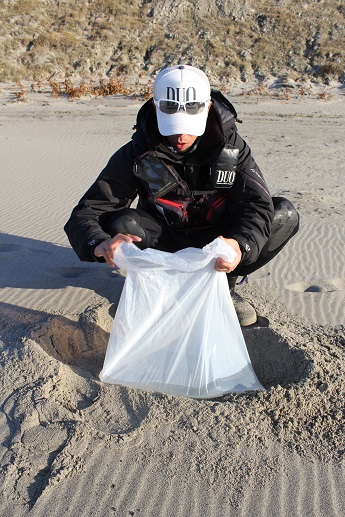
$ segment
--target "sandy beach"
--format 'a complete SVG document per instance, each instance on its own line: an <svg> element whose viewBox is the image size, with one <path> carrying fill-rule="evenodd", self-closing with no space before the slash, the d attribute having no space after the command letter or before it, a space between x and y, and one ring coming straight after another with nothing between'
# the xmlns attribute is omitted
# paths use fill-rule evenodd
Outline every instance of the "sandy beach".
<svg viewBox="0 0 345 517"><path fill-rule="evenodd" d="M1 516L57 516L224 517L280 516L341 517L345 507L344 422L345 379L344 332L345 317L344 214L345 193L344 172L344 138L345 106L343 89L322 100L313 95L287 98L234 95L231 99L243 121L238 128L263 172L272 194L288 197L300 211L301 230L274 260L248 278L238 292L252 302L261 316L269 319L269 327L243 330L252 365L265 391L231 394L215 400L195 400L105 384L98 380L124 279L117 271L104 264L79 262L62 230L74 205L92 183L115 150L130 139L141 100L117 96L72 100L30 91L25 102L16 102L11 85L1 84L0 91L1 232L0 237L0 335L1 393L0 430Z"/></svg>

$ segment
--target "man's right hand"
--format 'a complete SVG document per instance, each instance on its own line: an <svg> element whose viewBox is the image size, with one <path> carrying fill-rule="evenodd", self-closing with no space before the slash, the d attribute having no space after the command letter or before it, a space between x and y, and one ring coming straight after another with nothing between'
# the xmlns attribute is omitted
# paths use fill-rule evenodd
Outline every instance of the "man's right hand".
<svg viewBox="0 0 345 517"><path fill-rule="evenodd" d="M95 247L94 252L95 257L103 257L112 268L115 265L113 260L114 252L116 248L120 242L128 242L126 243L135 242L139 242L142 240L140 237L133 235L126 235L120 233L113 237L114 238L108 239L103 241Z"/></svg>

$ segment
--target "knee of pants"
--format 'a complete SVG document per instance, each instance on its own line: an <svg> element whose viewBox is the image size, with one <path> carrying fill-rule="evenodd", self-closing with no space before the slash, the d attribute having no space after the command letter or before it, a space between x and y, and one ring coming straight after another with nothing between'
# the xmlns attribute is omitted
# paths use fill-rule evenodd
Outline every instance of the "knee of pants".
<svg viewBox="0 0 345 517"><path fill-rule="evenodd" d="M284 232L288 238L294 235L298 232L299 226L299 215L293 204L287 199L283 197L274 197L272 198L275 211L274 218L272 224L272 234L284 228Z"/></svg>
<svg viewBox="0 0 345 517"><path fill-rule="evenodd" d="M144 211L135 209L123 209L113 214L107 221L106 230L112 237L119 233L135 235L141 238L141 241L135 243L140 249L151 248L155 247L162 232L162 228L152 216Z"/></svg>

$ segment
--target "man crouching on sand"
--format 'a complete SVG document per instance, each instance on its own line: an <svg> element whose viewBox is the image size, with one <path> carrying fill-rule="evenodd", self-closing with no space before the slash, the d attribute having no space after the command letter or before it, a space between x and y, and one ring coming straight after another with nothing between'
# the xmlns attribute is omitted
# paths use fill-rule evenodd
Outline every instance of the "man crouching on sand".
<svg viewBox="0 0 345 517"><path fill-rule="evenodd" d="M140 108L133 138L115 153L99 176L74 209L65 227L70 243L81 260L106 262L113 267L114 250L120 241L133 242L141 249L152 248L172 252L189 247L201 248L219 236L238 252L235 261L229 264L219 257L215 263L215 269L226 273L239 322L243 326L254 324L258 318L255 309L235 291L237 278L254 272L272 259L298 230L299 216L292 204L284 198L271 198L263 176L252 156L250 148L237 132L237 113L229 100L218 91L212 90L204 72L191 66L180 65L161 70L154 82L154 96ZM138 195L137 209L129 207Z"/></svg>

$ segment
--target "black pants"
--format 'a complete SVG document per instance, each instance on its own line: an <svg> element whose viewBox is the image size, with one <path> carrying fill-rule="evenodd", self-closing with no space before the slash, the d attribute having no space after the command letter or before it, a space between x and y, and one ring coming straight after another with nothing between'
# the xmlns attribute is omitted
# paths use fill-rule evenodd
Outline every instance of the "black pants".
<svg viewBox="0 0 345 517"><path fill-rule="evenodd" d="M163 251L174 252L184 248L191 247L201 248L222 234L225 229L222 225L215 227L206 227L180 232L173 230L164 222L158 223L150 214L138 209L124 209L111 215L104 226L104 230L112 236L119 233L136 235L142 238L141 243L136 243L140 249L155 248ZM229 275L234 276L245 276L259 269L275 257L285 245L297 232L299 228L299 215L290 201L281 197L274 197L273 201L275 214L269 239L264 247L255 263L248 265L240 265Z"/></svg>

